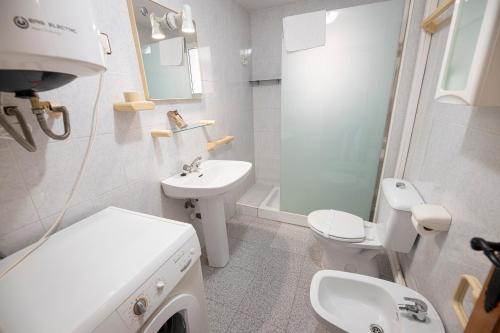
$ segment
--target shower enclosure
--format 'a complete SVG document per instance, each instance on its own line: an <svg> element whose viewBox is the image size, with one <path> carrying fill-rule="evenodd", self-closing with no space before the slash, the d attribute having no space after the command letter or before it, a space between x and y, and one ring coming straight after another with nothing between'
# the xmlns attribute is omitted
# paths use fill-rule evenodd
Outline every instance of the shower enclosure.
<svg viewBox="0 0 500 333"><path fill-rule="evenodd" d="M317 209L335 209L353 213L368 221L372 214L377 185L384 154L384 141L388 128L392 98L395 87L406 0L391 0L331 11L327 16L336 18L326 25L326 45L305 50L289 52L283 46L282 57L281 119L281 168L280 187L274 189L259 208L259 216L300 224L306 223L304 216Z"/></svg>

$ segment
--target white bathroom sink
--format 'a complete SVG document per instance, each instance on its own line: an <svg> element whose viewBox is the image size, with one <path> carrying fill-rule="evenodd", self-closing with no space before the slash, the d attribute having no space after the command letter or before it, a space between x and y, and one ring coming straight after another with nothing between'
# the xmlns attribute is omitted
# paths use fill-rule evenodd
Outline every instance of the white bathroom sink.
<svg viewBox="0 0 500 333"><path fill-rule="evenodd" d="M312 280L310 290L310 300L317 317L333 332L373 332L396 333L411 333L415 332L424 333L445 333L441 319L432 305L425 297L413 290L398 284L375 278L357 274L331 270L324 270L316 273ZM410 304L404 297L415 298L424 301L428 308L426 318L424 322L416 320L411 313L399 309L398 304Z"/></svg>
<svg viewBox="0 0 500 333"><path fill-rule="evenodd" d="M229 259L229 251L225 217L223 194L227 192L241 184L249 174L252 167L251 163L243 161L219 160L209 160L201 163L197 171L190 173L181 173L173 176L161 182L164 193L169 197L181 199L199 199L197 203L201 215L203 234L207 255L209 265L213 267L224 267L227 263Z"/></svg>
<svg viewBox="0 0 500 333"><path fill-rule="evenodd" d="M162 181L162 187L165 194L170 197L182 199L186 198L199 198L224 194L241 183L249 173L252 167L251 163L243 161L217 160L209 160L201 163L198 171L190 173L181 173L173 176Z"/></svg>

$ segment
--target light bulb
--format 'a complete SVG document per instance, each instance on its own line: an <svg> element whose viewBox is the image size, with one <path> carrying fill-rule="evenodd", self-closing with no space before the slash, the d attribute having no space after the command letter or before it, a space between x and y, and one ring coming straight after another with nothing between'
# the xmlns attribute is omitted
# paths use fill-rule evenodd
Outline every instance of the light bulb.
<svg viewBox="0 0 500 333"><path fill-rule="evenodd" d="M159 22L154 13L153 12L150 16L150 18L152 29L152 33L151 37L156 40L165 39L166 37L164 33L162 31Z"/></svg>
<svg viewBox="0 0 500 333"><path fill-rule="evenodd" d="M192 17L191 7L189 5L185 4L184 6L183 4L182 17L182 28L181 28L183 33L195 33L195 29Z"/></svg>

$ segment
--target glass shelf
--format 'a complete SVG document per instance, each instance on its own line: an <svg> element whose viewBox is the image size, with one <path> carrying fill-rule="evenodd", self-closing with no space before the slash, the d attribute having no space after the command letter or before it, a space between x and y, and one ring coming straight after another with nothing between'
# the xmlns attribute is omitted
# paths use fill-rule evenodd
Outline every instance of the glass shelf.
<svg viewBox="0 0 500 333"><path fill-rule="evenodd" d="M210 126L213 124L211 123L200 123L196 124L193 124L183 128L176 128L171 129L172 131L172 133L177 133L187 131L194 129L199 128Z"/></svg>
<svg viewBox="0 0 500 333"><path fill-rule="evenodd" d="M183 128L174 128L163 130L159 130L155 129L151 131L151 135L154 137L158 138L165 137L171 137L173 134L191 130L193 129L205 127L210 126L215 124L215 120L202 120L197 123L188 126Z"/></svg>

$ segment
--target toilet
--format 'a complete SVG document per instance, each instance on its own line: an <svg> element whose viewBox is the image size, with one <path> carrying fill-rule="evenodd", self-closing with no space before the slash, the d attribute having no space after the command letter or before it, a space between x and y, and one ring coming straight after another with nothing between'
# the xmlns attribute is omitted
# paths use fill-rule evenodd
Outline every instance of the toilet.
<svg viewBox="0 0 500 333"><path fill-rule="evenodd" d="M417 232L411 223L411 207L425 202L411 183L403 180L391 178L382 180L381 189L381 196L376 219L377 223L368 222L357 216L349 213L335 210L319 210L309 213L307 220L310 228L323 249L322 265L324 269L332 269L378 277L379 273L374 257L386 249L408 254L417 236Z"/></svg>

